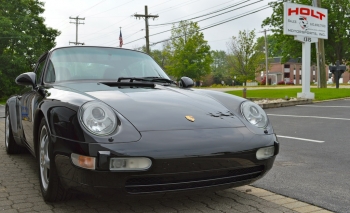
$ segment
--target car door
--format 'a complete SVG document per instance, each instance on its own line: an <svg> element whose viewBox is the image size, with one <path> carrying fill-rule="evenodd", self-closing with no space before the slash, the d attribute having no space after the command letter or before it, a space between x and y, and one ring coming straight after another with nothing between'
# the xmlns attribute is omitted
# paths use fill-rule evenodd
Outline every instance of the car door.
<svg viewBox="0 0 350 213"><path fill-rule="evenodd" d="M38 87L26 86L22 91L19 97L20 114L21 122L21 126L23 130L23 136L24 140L32 151L34 152L34 140L33 138L35 133L33 132L34 126L34 113L43 97L39 94ZM40 57L33 71L36 73L36 85L41 84L42 80L42 74L45 68L46 64L47 53L46 53Z"/></svg>

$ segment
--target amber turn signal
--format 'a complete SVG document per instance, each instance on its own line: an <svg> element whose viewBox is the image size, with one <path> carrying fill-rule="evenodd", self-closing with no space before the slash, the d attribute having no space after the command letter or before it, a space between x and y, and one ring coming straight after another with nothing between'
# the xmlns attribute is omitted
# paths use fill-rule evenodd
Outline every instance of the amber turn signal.
<svg viewBox="0 0 350 213"><path fill-rule="evenodd" d="M73 153L72 152L71 157L73 164L77 166L82 168L94 170L96 165L96 158L94 157L80 155Z"/></svg>

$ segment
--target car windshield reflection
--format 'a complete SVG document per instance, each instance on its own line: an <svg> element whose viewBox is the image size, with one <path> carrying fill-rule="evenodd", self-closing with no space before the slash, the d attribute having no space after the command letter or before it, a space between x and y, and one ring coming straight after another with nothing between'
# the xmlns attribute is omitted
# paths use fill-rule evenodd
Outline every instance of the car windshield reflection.
<svg viewBox="0 0 350 213"><path fill-rule="evenodd" d="M68 81L90 80L103 81L117 81L121 78L143 78L153 76L166 79L170 79L153 59L149 56L143 53L135 51L123 49L96 47L71 47L67 48L61 48L54 51L51 55L47 72L45 76L45 83L54 83Z"/></svg>

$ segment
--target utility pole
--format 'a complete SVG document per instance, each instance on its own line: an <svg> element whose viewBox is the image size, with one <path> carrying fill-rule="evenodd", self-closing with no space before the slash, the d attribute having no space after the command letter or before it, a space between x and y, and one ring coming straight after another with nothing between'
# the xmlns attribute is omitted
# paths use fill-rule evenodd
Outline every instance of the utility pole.
<svg viewBox="0 0 350 213"><path fill-rule="evenodd" d="M324 39L320 39L319 37L317 44L316 42L316 49L317 53L316 53L318 72L318 88L327 88L326 80L326 76L329 76L326 74L325 63L324 42ZM313 6L317 7L321 7L321 0L313 0Z"/></svg>
<svg viewBox="0 0 350 213"><path fill-rule="evenodd" d="M84 45L84 43L79 43L78 40L78 24L85 24L81 22L78 21L81 20L85 20L85 18L79 18L78 16L74 18L73 17L69 17L69 19L75 19L75 22L69 22L75 24L76 24L76 42L69 42L69 44L73 43L73 44L77 45L79 44Z"/></svg>
<svg viewBox="0 0 350 213"><path fill-rule="evenodd" d="M160 17L157 15L148 15L148 8L146 4L145 7L145 14L135 14L134 17L136 17L141 18L141 17L145 18L145 23L146 35L145 39L146 37L146 51L149 55L150 54L149 43L149 33L148 18L152 18L154 19Z"/></svg>
<svg viewBox="0 0 350 213"><path fill-rule="evenodd" d="M264 32L265 40L265 61L266 65L265 63L266 73L266 87L268 84L268 49L267 38L267 34L266 32L270 30L263 29L265 30L261 32Z"/></svg>

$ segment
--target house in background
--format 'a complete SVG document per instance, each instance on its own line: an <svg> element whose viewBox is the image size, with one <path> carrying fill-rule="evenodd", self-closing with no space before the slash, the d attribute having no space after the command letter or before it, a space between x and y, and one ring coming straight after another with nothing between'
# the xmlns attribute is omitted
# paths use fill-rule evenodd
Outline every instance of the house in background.
<svg viewBox="0 0 350 213"><path fill-rule="evenodd" d="M269 83L273 84L277 84L278 82L283 81L286 83L291 82L297 85L301 85L302 75L302 65L301 60L291 59L287 62L283 64L281 62L282 57L275 57L272 59L270 59L269 68ZM310 82L317 82L317 66L313 64L310 68ZM350 79L350 72L344 72L340 78L339 83L348 83ZM262 71L256 75L256 81L262 81L266 75L266 71ZM328 65L326 68L328 82L334 82L332 73L329 70Z"/></svg>

